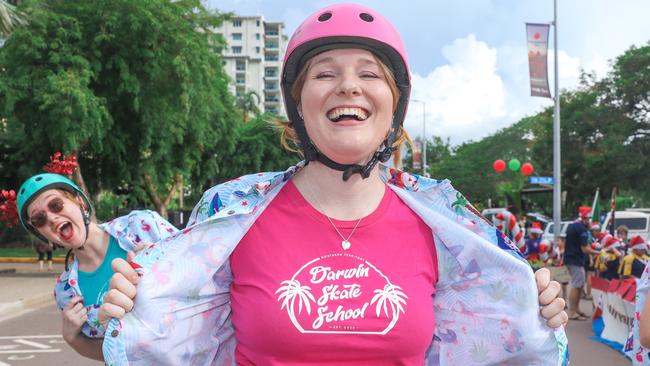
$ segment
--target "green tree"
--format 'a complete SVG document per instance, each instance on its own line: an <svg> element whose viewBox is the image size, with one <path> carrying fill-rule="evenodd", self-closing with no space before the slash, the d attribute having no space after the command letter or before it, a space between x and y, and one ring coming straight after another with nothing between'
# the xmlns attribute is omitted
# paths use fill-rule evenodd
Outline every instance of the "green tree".
<svg viewBox="0 0 650 366"><path fill-rule="evenodd" d="M255 117L259 115L260 113L258 106L260 102L260 96L254 91L247 91L246 93L236 98L236 104L242 114L243 118L243 122L246 123L250 120L251 116Z"/></svg>
<svg viewBox="0 0 650 366"><path fill-rule="evenodd" d="M234 125L237 115L232 96L227 92L228 78L223 69L221 56L213 50L220 50L225 41L211 30L220 25L226 15L207 11L199 0L167 1L96 0L79 2L49 0L24 2L20 7L30 18L30 24L16 30L0 51L1 67L0 94L9 126L25 136L18 152L31 168L41 167L52 151L77 152L81 169L77 179L87 178L91 192L99 192L102 188L123 187L131 191L143 193L162 215L166 215L167 206L185 178L191 181L208 178L194 176L215 170L198 168L205 157L228 156L234 148ZM210 162L213 167L221 162Z"/></svg>
<svg viewBox="0 0 650 366"><path fill-rule="evenodd" d="M10 35L14 28L17 26L26 24L26 21L24 17L21 13L17 11L15 5L8 1L0 0L0 37L4 38Z"/></svg>
<svg viewBox="0 0 650 366"><path fill-rule="evenodd" d="M277 129L273 127L269 121L277 117L271 114L263 114L251 120L247 123L240 123L236 129L236 148L234 152L228 159L223 162L221 170L214 177L216 182L220 182L232 179L248 173L266 171L282 171L301 160L297 153L288 152L281 147L280 140L280 135Z"/></svg>

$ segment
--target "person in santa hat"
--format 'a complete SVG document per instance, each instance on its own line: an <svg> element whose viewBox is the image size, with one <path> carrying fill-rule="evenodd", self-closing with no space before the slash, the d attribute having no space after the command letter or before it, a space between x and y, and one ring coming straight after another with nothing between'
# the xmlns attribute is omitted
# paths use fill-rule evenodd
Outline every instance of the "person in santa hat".
<svg viewBox="0 0 650 366"><path fill-rule="evenodd" d="M619 278L618 271L622 255L618 248L622 248L622 244L619 240L608 233L601 233L600 238L600 243L602 246L601 252L596 259L595 266L598 276L610 280Z"/></svg>
<svg viewBox="0 0 650 366"><path fill-rule="evenodd" d="M587 281L586 282L583 290L583 294L582 298L588 300L592 300L591 291L591 287L589 278L595 275L595 260L596 254L592 253L587 253L587 259L585 263L585 269ZM598 239L600 232L601 227L599 223L592 222L590 228L590 237L589 241L591 244L591 248L599 252L602 248L600 244Z"/></svg>
<svg viewBox="0 0 650 366"><path fill-rule="evenodd" d="M590 208L586 207L585 209L581 208L578 212L579 216L575 221L568 225L566 232L566 242L563 256L563 260L570 277L570 289L568 298L569 308L568 316L570 320L585 320L589 318L579 310L579 302L586 280L585 264L588 260L587 255L592 254L598 255L598 251L591 248L589 238Z"/></svg>
<svg viewBox="0 0 650 366"><path fill-rule="evenodd" d="M637 235L630 239L629 246L630 253L628 255L624 256L619 268L619 273L622 278L631 278L629 277L641 278L644 269L648 261L648 253L647 255L648 244L641 236Z"/></svg>
<svg viewBox="0 0 650 366"><path fill-rule="evenodd" d="M540 257L541 252L540 248L541 240L541 236L543 233L542 227L540 222L533 222L531 227L529 231L529 238L526 242L526 252L527 254L526 258L533 269L536 270L542 267L543 263ZM543 248L547 250L551 248L549 248Z"/></svg>

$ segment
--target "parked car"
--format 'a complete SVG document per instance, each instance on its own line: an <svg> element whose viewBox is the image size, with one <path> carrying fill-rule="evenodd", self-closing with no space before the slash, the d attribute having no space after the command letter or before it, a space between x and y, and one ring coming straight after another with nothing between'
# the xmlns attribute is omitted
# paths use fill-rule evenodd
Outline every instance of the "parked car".
<svg viewBox="0 0 650 366"><path fill-rule="evenodd" d="M550 241L551 242L553 242L554 238L554 224L553 222L549 222L545 229L543 234L542 235L542 239L546 239ZM568 225L573 221L561 221L561 224L560 237L566 237L566 232Z"/></svg>
<svg viewBox="0 0 650 366"><path fill-rule="evenodd" d="M615 211L615 229L621 225L625 225L629 229L628 238L639 235L646 240L650 239L650 214L640 211ZM609 211L602 226L602 231L609 231L609 227L611 219L611 213Z"/></svg>

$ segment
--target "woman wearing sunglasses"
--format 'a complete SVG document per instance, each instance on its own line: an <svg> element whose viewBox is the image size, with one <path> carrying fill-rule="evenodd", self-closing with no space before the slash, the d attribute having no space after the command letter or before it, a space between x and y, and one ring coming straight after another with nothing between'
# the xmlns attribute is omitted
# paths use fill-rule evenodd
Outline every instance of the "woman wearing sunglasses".
<svg viewBox="0 0 650 366"><path fill-rule="evenodd" d="M91 221L92 206L86 195L70 180L58 174L44 173L32 177L25 181L18 192L17 207L21 224L30 232L45 242L53 243L69 250L66 260L66 268L55 284L55 294L57 305L63 311L62 333L64 340L81 355L94 359L103 361L102 350L102 342L105 330L98 322L98 310L108 289L112 274L111 261L116 258L127 259L127 252L135 250L139 244L152 243L177 231L174 227L153 211L135 211L104 224L98 224ZM68 265L71 254L75 254L72 264Z"/></svg>

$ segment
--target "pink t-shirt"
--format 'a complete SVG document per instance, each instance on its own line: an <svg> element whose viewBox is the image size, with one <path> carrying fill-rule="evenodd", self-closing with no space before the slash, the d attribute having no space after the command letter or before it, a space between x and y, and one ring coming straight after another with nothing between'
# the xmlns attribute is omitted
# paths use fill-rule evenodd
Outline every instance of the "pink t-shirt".
<svg viewBox="0 0 650 366"><path fill-rule="evenodd" d="M351 247L345 251L341 244L342 240L325 216L310 206L290 180L261 215L233 252L230 263L233 276L231 296L235 334L237 340L236 359L238 364L272 365L329 364L381 364L422 365L425 353L432 341L434 330L433 298L437 279L437 259L431 230L388 186L378 209L363 219L350 239ZM332 221L346 238L358 221Z"/></svg>

